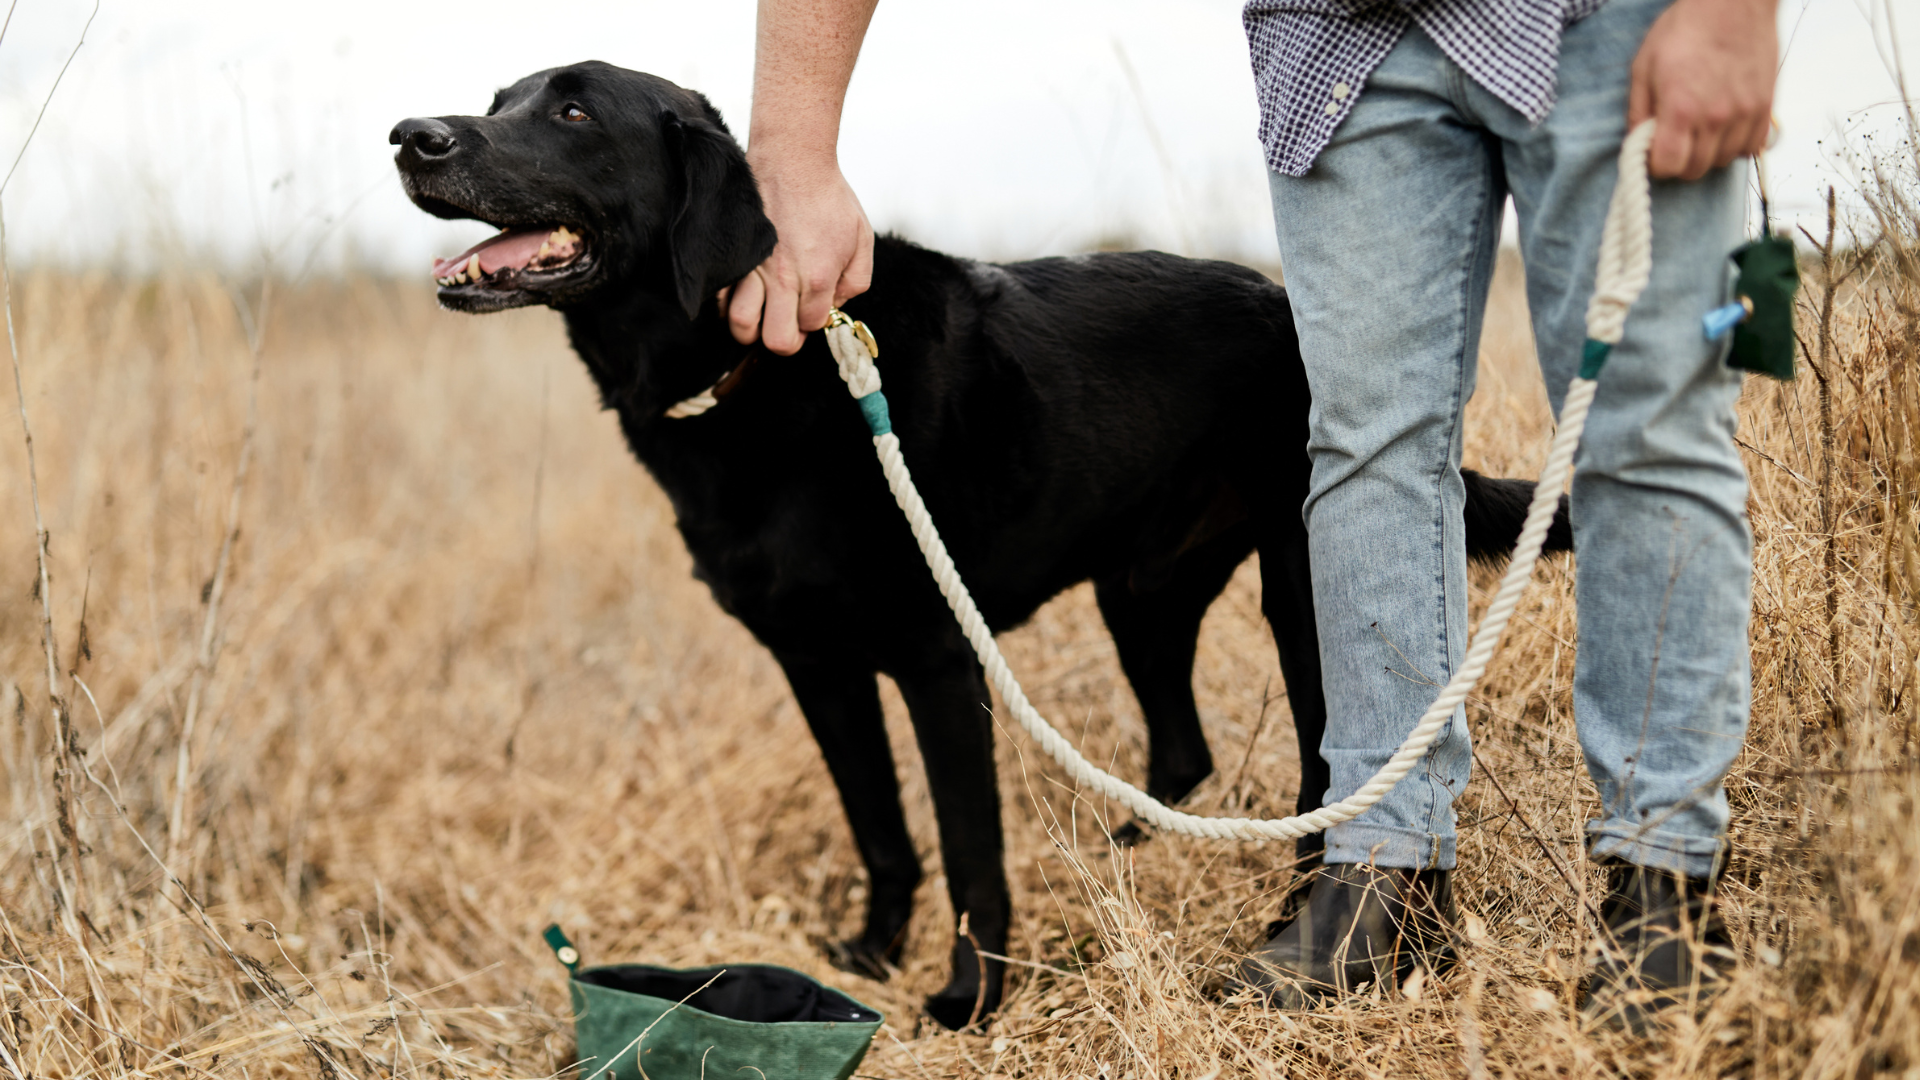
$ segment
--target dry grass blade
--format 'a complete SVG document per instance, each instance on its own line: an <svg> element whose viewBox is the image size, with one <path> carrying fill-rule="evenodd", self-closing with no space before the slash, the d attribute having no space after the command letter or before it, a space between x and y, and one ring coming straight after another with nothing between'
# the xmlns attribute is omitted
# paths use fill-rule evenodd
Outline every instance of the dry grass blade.
<svg viewBox="0 0 1920 1080"><path fill-rule="evenodd" d="M241 434L239 454L228 493L224 529L212 573L202 591L203 613L194 655L195 660L176 752L175 785L168 830L169 862L177 863L186 830L186 820L192 791L191 756L204 695L217 663L221 613L234 549L240 534L242 505L255 447L262 350L273 297L273 268L270 258L264 265L255 317L249 318L238 293L233 294L235 306L245 327L250 360L245 417Z"/></svg>

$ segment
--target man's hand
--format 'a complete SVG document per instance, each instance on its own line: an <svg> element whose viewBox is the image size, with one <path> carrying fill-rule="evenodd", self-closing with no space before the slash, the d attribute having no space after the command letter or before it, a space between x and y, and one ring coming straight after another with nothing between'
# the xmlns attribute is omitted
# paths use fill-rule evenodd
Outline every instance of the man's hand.
<svg viewBox="0 0 1920 1080"><path fill-rule="evenodd" d="M754 91L748 154L769 216L778 231L777 246L765 262L721 297L735 338L745 344L760 339L771 352L790 355L799 349L806 333L824 327L829 308L865 291L871 282L873 233L858 200L839 170L836 149L841 108L858 52L877 0L759 0Z"/></svg>
<svg viewBox="0 0 1920 1080"><path fill-rule="evenodd" d="M725 304L734 337L744 344L760 338L771 352L789 356L800 348L806 333L824 326L830 308L867 290L871 282L874 235L859 202L829 152L824 155L806 153L749 155L769 217L775 223L779 242L769 258L734 287Z"/></svg>
<svg viewBox="0 0 1920 1080"><path fill-rule="evenodd" d="M1778 59L1775 0L1678 0L1652 24L1631 67L1628 128L1652 116L1659 123L1648 161L1650 176L1696 180L1708 171L1764 149L1768 133Z"/></svg>

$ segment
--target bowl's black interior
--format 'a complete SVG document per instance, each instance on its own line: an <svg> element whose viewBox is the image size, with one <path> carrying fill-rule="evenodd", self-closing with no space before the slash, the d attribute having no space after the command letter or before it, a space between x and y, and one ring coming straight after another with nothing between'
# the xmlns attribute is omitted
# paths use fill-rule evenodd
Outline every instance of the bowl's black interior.
<svg viewBox="0 0 1920 1080"><path fill-rule="evenodd" d="M782 968L754 965L735 965L688 970L672 970L642 965L617 965L583 970L574 977L583 983L678 1002L721 1017L757 1023L804 1022L878 1022L881 1015L799 973Z"/></svg>

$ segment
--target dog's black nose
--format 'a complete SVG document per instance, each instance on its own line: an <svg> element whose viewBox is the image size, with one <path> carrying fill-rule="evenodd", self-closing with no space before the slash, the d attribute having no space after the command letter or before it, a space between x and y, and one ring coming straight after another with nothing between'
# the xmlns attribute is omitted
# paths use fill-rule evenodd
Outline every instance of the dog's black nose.
<svg viewBox="0 0 1920 1080"><path fill-rule="evenodd" d="M424 158L444 157L455 149L456 139L452 128L438 119L426 118L410 118L400 122L390 131L389 142Z"/></svg>

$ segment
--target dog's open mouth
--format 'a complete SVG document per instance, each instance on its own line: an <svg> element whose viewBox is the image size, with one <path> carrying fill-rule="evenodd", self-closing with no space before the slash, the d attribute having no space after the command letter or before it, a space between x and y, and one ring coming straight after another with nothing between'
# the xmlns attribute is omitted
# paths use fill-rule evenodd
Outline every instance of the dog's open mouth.
<svg viewBox="0 0 1920 1080"><path fill-rule="evenodd" d="M541 288L585 272L592 261L587 237L565 225L509 228L451 258L435 258L432 275L444 291L467 295L486 292L510 292Z"/></svg>

